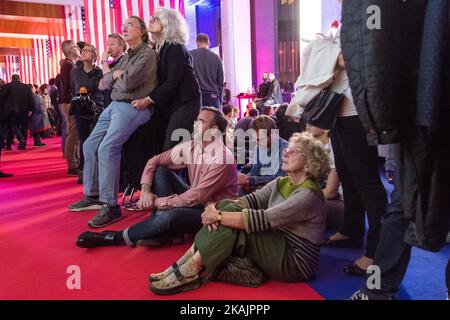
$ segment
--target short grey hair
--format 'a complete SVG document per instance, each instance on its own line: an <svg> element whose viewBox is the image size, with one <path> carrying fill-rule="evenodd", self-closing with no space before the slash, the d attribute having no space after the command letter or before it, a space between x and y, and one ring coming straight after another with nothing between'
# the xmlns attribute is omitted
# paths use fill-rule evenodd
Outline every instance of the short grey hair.
<svg viewBox="0 0 450 320"><path fill-rule="evenodd" d="M189 38L189 31L187 23L185 19L181 14L181 13L175 10L164 8L159 8L155 10L155 15L159 18L161 23L163 27L163 36L165 41L172 44L176 44L187 45Z"/></svg>

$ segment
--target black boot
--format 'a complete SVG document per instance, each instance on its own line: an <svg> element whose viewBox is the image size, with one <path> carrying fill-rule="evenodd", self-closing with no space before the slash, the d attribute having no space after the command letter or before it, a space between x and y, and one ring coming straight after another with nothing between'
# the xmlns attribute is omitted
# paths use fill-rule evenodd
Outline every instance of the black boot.
<svg viewBox="0 0 450 320"><path fill-rule="evenodd" d="M42 143L40 139L40 133L34 133L33 138L34 136L34 146L43 147L41 146L46 146L46 144Z"/></svg>
<svg viewBox="0 0 450 320"><path fill-rule="evenodd" d="M82 234L78 237L76 245L82 248L92 248L108 246L115 246L124 245L125 243L122 236L121 232L109 231L106 231L97 233L91 232L86 232Z"/></svg>

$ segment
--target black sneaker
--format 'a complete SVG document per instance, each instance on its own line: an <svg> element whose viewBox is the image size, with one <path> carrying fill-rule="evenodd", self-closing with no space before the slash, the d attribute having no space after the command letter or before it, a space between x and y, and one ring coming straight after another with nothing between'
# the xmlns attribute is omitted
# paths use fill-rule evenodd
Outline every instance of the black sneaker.
<svg viewBox="0 0 450 320"><path fill-rule="evenodd" d="M119 206L112 207L104 204L101 210L97 212L96 216L88 222L88 226L96 229L103 228L112 224L122 219L122 215L121 210Z"/></svg>
<svg viewBox="0 0 450 320"><path fill-rule="evenodd" d="M73 212L78 212L89 211L100 210L104 207L103 206L98 200L93 199L89 197L84 197L81 201L74 203L69 206L69 210Z"/></svg>

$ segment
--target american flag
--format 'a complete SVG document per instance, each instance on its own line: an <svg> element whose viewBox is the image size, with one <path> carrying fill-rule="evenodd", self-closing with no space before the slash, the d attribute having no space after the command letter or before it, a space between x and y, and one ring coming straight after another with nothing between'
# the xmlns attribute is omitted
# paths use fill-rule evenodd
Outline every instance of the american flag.
<svg viewBox="0 0 450 320"><path fill-rule="evenodd" d="M39 39L33 39L33 57L31 57L31 61L36 61L34 70L34 79L37 84L44 84L48 83L49 79L56 77L60 70L59 62L63 57L61 48L61 44L65 39L61 36L48 36L50 37Z"/></svg>
<svg viewBox="0 0 450 320"><path fill-rule="evenodd" d="M16 72L20 72L21 68L21 60L20 56L15 56L15 70Z"/></svg>
<svg viewBox="0 0 450 320"><path fill-rule="evenodd" d="M84 0L85 23L86 27L85 41L94 45L98 49L99 57L106 50L107 44L107 35L113 33L121 33L122 22L129 16L134 15L141 17L144 21L148 22L150 18L154 13L155 9L159 7L171 8L180 11L184 16L184 0ZM81 26L84 24L81 21Z"/></svg>
<svg viewBox="0 0 450 320"><path fill-rule="evenodd" d="M66 5L65 7L66 35L66 39L70 39L76 41L74 42L84 41L85 37L83 23L82 6Z"/></svg>
<svg viewBox="0 0 450 320"><path fill-rule="evenodd" d="M2 65L0 68L0 78L4 80L5 82L6 80L6 76L7 74L6 67Z"/></svg>
<svg viewBox="0 0 450 320"><path fill-rule="evenodd" d="M49 39L48 39L45 41L46 51L47 58L51 58L52 54L51 49L51 43Z"/></svg>

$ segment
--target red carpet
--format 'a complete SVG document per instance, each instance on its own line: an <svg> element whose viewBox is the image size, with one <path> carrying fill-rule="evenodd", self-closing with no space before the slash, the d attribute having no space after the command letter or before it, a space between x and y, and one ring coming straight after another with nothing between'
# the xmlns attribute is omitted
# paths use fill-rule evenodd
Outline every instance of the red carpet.
<svg viewBox="0 0 450 320"><path fill-rule="evenodd" d="M76 184L76 178L66 176L66 166L60 151L60 139L53 138L43 141L49 145L43 148L29 147L26 151L18 152L15 145L14 150L3 153L1 170L15 175L12 179L0 179L0 299L134 299L156 300L161 299L148 290L148 274L164 269L179 257L190 245L151 250L142 248L132 249L126 247L89 250L78 249L75 245L75 240L80 233L88 230L87 222L95 213L70 214L66 206L82 197L82 187ZM320 295L306 284L288 284L276 282L269 282L257 289L248 289L220 283L211 283L195 291L170 297L167 299L198 300L246 299L265 300L284 300L323 299ZM81 271L81 290L69 290L66 284L68 277L67 268L72 265L79 266ZM147 214L124 212L126 218L109 229L119 230L142 220Z"/></svg>

